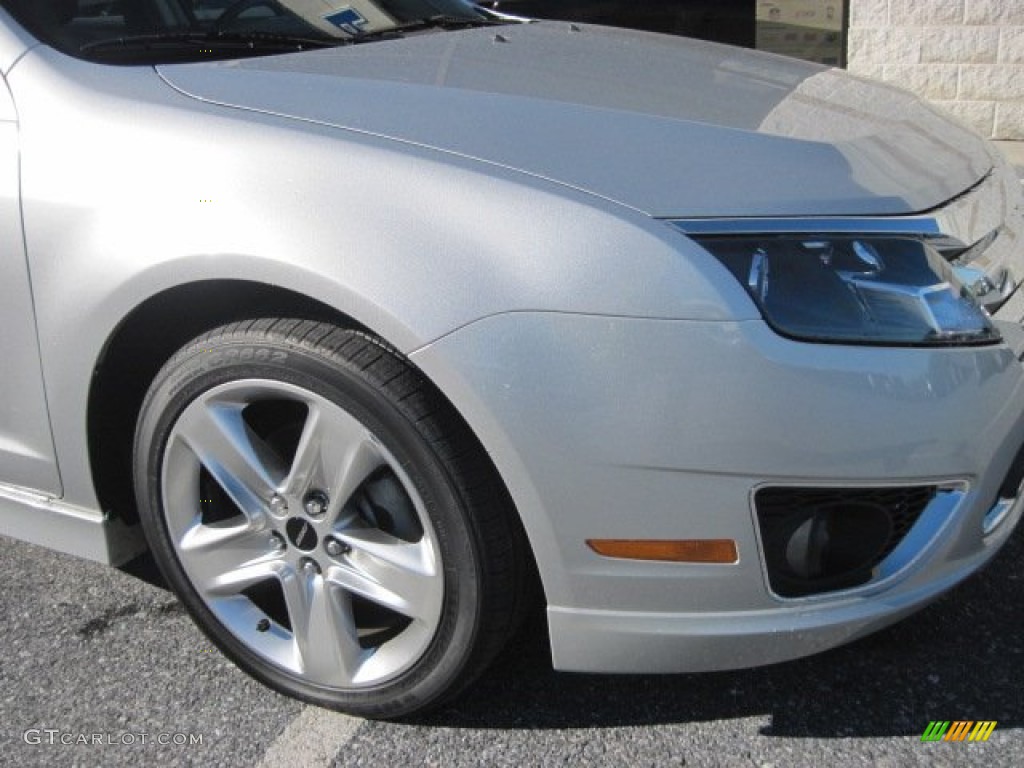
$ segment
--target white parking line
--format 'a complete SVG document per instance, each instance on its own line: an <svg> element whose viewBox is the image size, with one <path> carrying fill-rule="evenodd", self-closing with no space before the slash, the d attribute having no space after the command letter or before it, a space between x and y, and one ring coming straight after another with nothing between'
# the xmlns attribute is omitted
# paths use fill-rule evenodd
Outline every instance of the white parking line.
<svg viewBox="0 0 1024 768"><path fill-rule="evenodd" d="M356 734L363 721L359 719L308 705L285 729L282 733L270 746L260 762L257 768L324 768L330 765L336 755Z"/></svg>

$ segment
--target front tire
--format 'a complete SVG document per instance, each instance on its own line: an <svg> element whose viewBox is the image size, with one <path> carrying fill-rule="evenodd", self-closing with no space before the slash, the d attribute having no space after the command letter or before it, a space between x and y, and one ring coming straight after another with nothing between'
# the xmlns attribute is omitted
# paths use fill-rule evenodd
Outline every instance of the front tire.
<svg viewBox="0 0 1024 768"><path fill-rule="evenodd" d="M317 704L368 717L397 717L425 711L450 699L472 681L500 649L522 612L524 561L521 535L507 497L474 437L444 398L397 352L367 334L311 321L264 319L219 328L187 344L159 371L142 406L135 437L135 486L141 521L158 565L199 626L242 669L281 692Z"/></svg>

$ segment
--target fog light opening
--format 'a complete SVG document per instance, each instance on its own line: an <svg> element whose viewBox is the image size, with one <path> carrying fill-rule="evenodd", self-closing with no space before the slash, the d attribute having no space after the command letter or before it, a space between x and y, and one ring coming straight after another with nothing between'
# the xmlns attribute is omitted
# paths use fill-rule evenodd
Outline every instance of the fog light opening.
<svg viewBox="0 0 1024 768"><path fill-rule="evenodd" d="M893 534L891 516L884 508L869 503L843 502L802 511L789 517L778 532L784 559L778 591L785 596L796 596L856 586L870 581L874 567L881 558Z"/></svg>

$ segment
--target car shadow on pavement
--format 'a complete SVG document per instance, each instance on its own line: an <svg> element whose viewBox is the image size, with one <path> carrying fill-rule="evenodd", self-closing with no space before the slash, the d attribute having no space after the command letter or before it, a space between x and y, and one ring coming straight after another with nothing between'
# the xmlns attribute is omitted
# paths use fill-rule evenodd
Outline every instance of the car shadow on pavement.
<svg viewBox="0 0 1024 768"><path fill-rule="evenodd" d="M920 613L863 640L808 658L753 670L695 675L647 676L602 676L552 672L542 616L532 619L499 660L470 691L449 708L415 722L450 727L513 729L548 729L630 726L763 717L771 723L760 731L765 736L829 738L919 736L931 720L996 720L1000 730L1024 726L1024 633L1024 528L1020 528L995 560L987 568Z"/></svg>
<svg viewBox="0 0 1024 768"><path fill-rule="evenodd" d="M122 572L135 577L153 586L169 591L169 587L154 559L148 551L118 567Z"/></svg>

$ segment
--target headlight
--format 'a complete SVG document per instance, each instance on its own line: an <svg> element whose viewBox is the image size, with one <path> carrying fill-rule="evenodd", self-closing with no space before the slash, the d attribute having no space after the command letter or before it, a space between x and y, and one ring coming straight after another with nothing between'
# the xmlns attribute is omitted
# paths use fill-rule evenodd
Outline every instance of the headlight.
<svg viewBox="0 0 1024 768"><path fill-rule="evenodd" d="M959 281L950 264L924 241L910 237L878 237L770 235L758 237L704 236L693 239L720 260L744 286L769 324L780 334L807 341L891 345L953 345L991 343L1001 340L986 311L980 307L971 291Z"/></svg>

